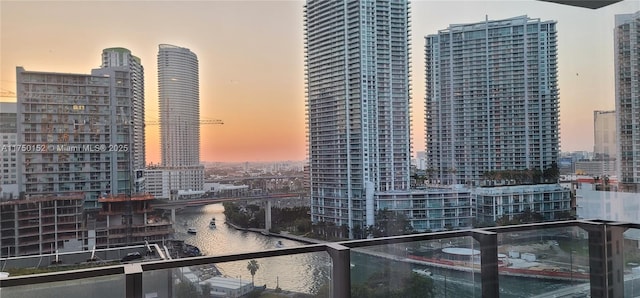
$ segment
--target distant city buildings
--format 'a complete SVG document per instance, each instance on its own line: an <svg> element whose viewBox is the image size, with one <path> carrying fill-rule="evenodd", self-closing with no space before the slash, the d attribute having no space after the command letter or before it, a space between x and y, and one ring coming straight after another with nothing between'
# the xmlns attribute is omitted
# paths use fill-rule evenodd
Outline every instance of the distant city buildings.
<svg viewBox="0 0 640 298"><path fill-rule="evenodd" d="M416 154L416 163L415 165L417 170L426 170L427 168L427 159L426 152L424 151L418 151Z"/></svg>
<svg viewBox="0 0 640 298"><path fill-rule="evenodd" d="M149 178L157 181L152 183L158 186L157 180L162 179L162 191L157 191L157 186L146 189L158 198L175 199L201 196L204 192L204 166L200 164L200 126L199 69L197 56L186 48L161 43L158 54L158 77L159 99L161 144L161 165L145 173ZM159 175L158 170L164 171ZM168 187L169 193L165 191Z"/></svg>
<svg viewBox="0 0 640 298"><path fill-rule="evenodd" d="M640 116L640 80L638 80L638 73L640 69L640 26L640 11L633 14L623 14L615 16L614 50L615 56L615 90L618 137L618 142L619 178L623 191L640 192Z"/></svg>
<svg viewBox="0 0 640 298"><path fill-rule="evenodd" d="M409 18L409 5L407 1L333 1L307 0L304 9L307 126L310 169L311 205L311 218L314 223L322 222L348 227L350 232L354 229L373 225L376 206L374 194L398 190L408 190L410 186L410 96L409 47L410 41Z"/></svg>
<svg viewBox="0 0 640 298"><path fill-rule="evenodd" d="M555 21L545 21L522 16L514 18L450 26L426 37L426 133L427 171L433 172L441 184L475 184L486 172L529 169L546 170L558 161L559 147L559 104L557 76L557 33Z"/></svg>
<svg viewBox="0 0 640 298"><path fill-rule="evenodd" d="M596 155L596 159L615 159L617 147L616 142L617 135L616 124L616 111L594 111L594 154Z"/></svg>

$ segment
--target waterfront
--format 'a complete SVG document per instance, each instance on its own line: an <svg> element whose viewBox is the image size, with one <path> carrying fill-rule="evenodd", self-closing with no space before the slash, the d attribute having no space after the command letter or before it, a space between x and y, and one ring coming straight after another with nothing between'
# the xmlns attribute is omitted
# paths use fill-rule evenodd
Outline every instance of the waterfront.
<svg viewBox="0 0 640 298"><path fill-rule="evenodd" d="M199 207L187 207L176 214L175 237L199 248L203 254L209 256L275 249L277 241L282 241L284 247L298 246L304 243L286 239L268 237L258 233L237 230L225 224L224 208L221 203ZM255 286L265 285L269 288L276 288L276 283L284 290L306 293L316 293L318 289L329 281L330 259L328 255L323 253L313 253L270 258L257 260L260 268L255 275ZM251 276L247 268L247 262L230 262L216 265L223 274L233 278L245 279L250 280ZM187 233L188 226L197 228L197 234L193 235ZM216 229L209 228L210 218L216 218Z"/></svg>
<svg viewBox="0 0 640 298"><path fill-rule="evenodd" d="M268 237L258 233L239 231L225 224L224 208L221 203L199 207L190 207L178 212L175 238L183 240L187 243L198 246L204 255L217 255L275 249L277 241L281 241L285 247L304 245L304 243L280 238ZM330 258L325 254L311 254L286 256L258 260L260 267L255 276L255 286L265 285L269 288L275 288L277 282L283 290L307 293L315 293L330 280ZM444 269L430 268L438 297L480 297L480 274ZM500 275L501 297L526 297L540 295L569 286L566 282L514 277ZM378 257L357 253L352 253L352 283L361 283L372 274L382 269L383 261ZM251 276L247 269L247 261L216 264L222 273L230 277L250 280ZM407 270L427 267L404 263L393 262L392 266L405 266ZM216 219L217 228L211 230L208 225L212 217ZM188 227L194 227L198 230L196 235L187 234Z"/></svg>

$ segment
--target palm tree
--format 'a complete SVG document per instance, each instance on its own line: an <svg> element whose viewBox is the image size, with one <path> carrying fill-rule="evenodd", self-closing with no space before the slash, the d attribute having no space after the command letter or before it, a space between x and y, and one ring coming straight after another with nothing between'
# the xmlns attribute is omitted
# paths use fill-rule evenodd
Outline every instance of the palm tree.
<svg viewBox="0 0 640 298"><path fill-rule="evenodd" d="M252 286L254 283L254 278L255 274L259 268L260 267L257 261L255 260L250 260L248 263L247 268L250 273L252 277Z"/></svg>

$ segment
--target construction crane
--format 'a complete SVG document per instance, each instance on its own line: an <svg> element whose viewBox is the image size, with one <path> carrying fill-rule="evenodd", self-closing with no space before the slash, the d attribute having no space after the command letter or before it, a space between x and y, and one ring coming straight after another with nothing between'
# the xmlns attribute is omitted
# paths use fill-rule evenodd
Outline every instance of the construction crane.
<svg viewBox="0 0 640 298"><path fill-rule="evenodd" d="M197 124L204 125L220 125L224 124L222 120L217 119L215 120L201 120L197 121ZM160 121L156 120L147 120L146 122L145 120L145 125L160 125Z"/></svg>
<svg viewBox="0 0 640 298"><path fill-rule="evenodd" d="M0 88L0 97L3 98L16 98L16 93L12 91L2 88Z"/></svg>

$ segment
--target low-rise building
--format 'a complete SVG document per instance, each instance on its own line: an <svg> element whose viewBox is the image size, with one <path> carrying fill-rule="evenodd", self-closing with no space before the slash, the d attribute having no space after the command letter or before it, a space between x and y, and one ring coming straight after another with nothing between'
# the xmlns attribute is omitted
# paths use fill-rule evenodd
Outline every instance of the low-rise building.
<svg viewBox="0 0 640 298"><path fill-rule="evenodd" d="M72 194L67 194L40 196L28 196L24 199L19 199L0 201L0 256L12 256L51 253L64 248L66 243L85 240L83 220L83 206L85 197L84 193Z"/></svg>
<svg viewBox="0 0 640 298"><path fill-rule="evenodd" d="M474 207L470 190L460 186L456 186L448 188L431 188L423 190L393 191L375 193L378 211L386 209L403 213L410 222L414 230L421 231L439 231L447 229L459 229L471 227L474 216Z"/></svg>
<svg viewBox="0 0 640 298"><path fill-rule="evenodd" d="M248 294L252 291L254 287L251 280L247 280L224 277L216 276L201 282L200 281L200 285L207 284L211 285L211 292L203 294L214 297L231 297L229 298L243 297Z"/></svg>
<svg viewBox="0 0 640 298"><path fill-rule="evenodd" d="M477 220L481 223L495 223L500 217L507 216L510 221L517 215L521 214L528 210L528 211L540 214L544 220L550 220L557 219L565 215L571 211L571 202L570 189L563 187L558 184L538 184L536 185L521 185L489 187L478 187L473 190L473 194L476 204Z"/></svg>
<svg viewBox="0 0 640 298"><path fill-rule="evenodd" d="M149 168L144 171L145 181L145 188L148 193L152 194L155 198L175 200L201 197L205 192L203 189L204 182L203 178L204 174L204 167L200 166L195 166L191 167L171 168L158 167L156 168Z"/></svg>
<svg viewBox="0 0 640 298"><path fill-rule="evenodd" d="M172 223L169 217L164 215L159 211L155 211L150 204L154 197L148 194L141 194L130 196L126 195L108 196L104 196L99 198L102 207L98 214L91 214L88 218L88 227L89 235L93 237L95 231L95 239L88 239L91 244L95 243L96 247L101 248L137 244L141 244L146 242L157 243L169 238L173 233ZM95 217L95 223L92 221Z"/></svg>

